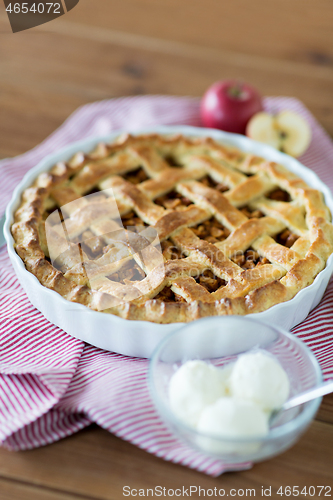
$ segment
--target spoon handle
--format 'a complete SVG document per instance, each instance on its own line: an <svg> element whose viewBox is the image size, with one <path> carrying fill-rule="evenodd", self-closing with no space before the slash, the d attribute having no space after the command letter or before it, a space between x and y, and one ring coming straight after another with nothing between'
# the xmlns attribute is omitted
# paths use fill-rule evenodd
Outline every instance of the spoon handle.
<svg viewBox="0 0 333 500"><path fill-rule="evenodd" d="M321 385L306 391L290 399L282 406L281 410L287 410L316 398L333 392L333 380L329 380Z"/></svg>

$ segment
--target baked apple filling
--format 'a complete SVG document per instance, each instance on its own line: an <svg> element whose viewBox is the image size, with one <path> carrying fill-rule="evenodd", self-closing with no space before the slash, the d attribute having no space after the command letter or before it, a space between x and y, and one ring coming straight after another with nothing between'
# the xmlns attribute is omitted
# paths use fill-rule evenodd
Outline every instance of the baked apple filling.
<svg viewBox="0 0 333 500"><path fill-rule="evenodd" d="M272 200L286 202L290 202L291 200L290 194L286 191L280 188L278 188L274 190L269 194L268 193L267 198Z"/></svg>
<svg viewBox="0 0 333 500"><path fill-rule="evenodd" d="M187 198L183 196L179 193L173 190L165 195L159 197L154 200L154 203L163 207L167 209L180 210L182 210L188 206L192 204L192 201Z"/></svg>
<svg viewBox="0 0 333 500"><path fill-rule="evenodd" d="M125 229L128 228L140 226L149 226L133 211L131 211L121 217L122 224Z"/></svg>
<svg viewBox="0 0 333 500"><path fill-rule="evenodd" d="M234 256L230 259L244 270L251 269L266 264L272 263L265 257L260 256L258 252L250 248L243 253Z"/></svg>
<svg viewBox="0 0 333 500"><path fill-rule="evenodd" d="M124 284L126 284L125 280L136 281L140 281L146 277L145 273L137 263L132 259L127 262L116 272L106 277L112 281L117 282Z"/></svg>
<svg viewBox="0 0 333 500"><path fill-rule="evenodd" d="M225 184L218 182L217 182L210 176L208 175L200 179L200 183L208 187L213 188L222 193L228 191L229 189L229 187Z"/></svg>
<svg viewBox="0 0 333 500"><path fill-rule="evenodd" d="M214 217L213 217L208 220L191 228L191 229L199 238L209 242L210 243L216 243L225 239L230 235L230 231L224 226Z"/></svg>
<svg viewBox="0 0 333 500"><path fill-rule="evenodd" d="M300 237L288 229L285 229L284 231L278 234L275 238L276 242L288 248L292 248L291 247L296 241Z"/></svg>
<svg viewBox="0 0 333 500"><path fill-rule="evenodd" d="M145 170L141 167L138 168L127 173L122 175L123 178L127 181L132 183L136 185L149 179L149 178L146 174Z"/></svg>

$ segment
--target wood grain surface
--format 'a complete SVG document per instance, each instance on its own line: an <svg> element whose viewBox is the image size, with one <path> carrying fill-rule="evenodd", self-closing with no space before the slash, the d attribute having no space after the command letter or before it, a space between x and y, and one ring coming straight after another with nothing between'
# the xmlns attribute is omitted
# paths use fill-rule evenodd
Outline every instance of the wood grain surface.
<svg viewBox="0 0 333 500"><path fill-rule="evenodd" d="M200 96L213 81L229 77L239 78L258 87L264 95L289 95L301 99L328 132L333 136L333 0L234 0L230 2L209 0L80 0L79 4L64 16L43 26L15 34L11 32L4 6L0 1L0 158L18 155L36 146L51 133L79 106L92 101L133 94L160 94ZM94 426L59 442L39 449L16 453L0 448L0 500L26 500L123 499L123 486L139 489L160 486L172 489L193 486L205 488L224 488L228 494L230 488L255 489L257 497L261 497L261 487L272 487L272 498L283 498L276 493L279 486L333 486L333 396L327 396L324 400L316 419L301 439L292 449L273 459L256 465L250 470L237 473L229 473L214 479L182 467L162 461Z"/></svg>

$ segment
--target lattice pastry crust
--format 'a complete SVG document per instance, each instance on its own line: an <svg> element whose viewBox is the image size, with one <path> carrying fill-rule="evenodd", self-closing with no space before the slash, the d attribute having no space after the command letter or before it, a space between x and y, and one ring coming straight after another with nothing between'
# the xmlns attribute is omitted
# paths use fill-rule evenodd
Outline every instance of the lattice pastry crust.
<svg viewBox="0 0 333 500"><path fill-rule="evenodd" d="M48 172L40 174L32 186L25 190L12 229L16 250L28 270L36 276L41 284L59 293L68 300L131 320L146 320L158 323L186 322L206 316L235 314L242 315L264 311L274 305L291 299L303 288L309 285L325 266L328 256L333 252L333 228L329 211L320 192L311 188L302 180L282 166L219 144L210 139L150 135L133 137L126 135L110 145L100 144L89 154L77 153L68 163L58 163ZM107 197L111 189L115 198L124 226L144 224L144 231L136 242L138 249L152 225L161 242L164 262L163 269L156 263L157 247L150 244L148 261L128 254L127 232L112 219L111 200ZM63 207L61 222L52 226L47 240L45 233L45 222L53 212L57 214L59 207ZM59 257L52 266L47 242L56 232ZM64 224L70 243L59 236ZM109 234L119 228L116 239ZM98 193L90 201L90 192Z"/></svg>

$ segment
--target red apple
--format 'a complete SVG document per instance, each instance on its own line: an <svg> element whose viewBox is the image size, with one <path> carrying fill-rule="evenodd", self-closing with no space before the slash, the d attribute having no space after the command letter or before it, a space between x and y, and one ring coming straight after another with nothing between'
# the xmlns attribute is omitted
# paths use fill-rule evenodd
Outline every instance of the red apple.
<svg viewBox="0 0 333 500"><path fill-rule="evenodd" d="M262 99L258 91L248 84L232 80L227 80L214 83L207 91L202 98L201 105L201 119L204 126L207 127L221 129L230 132L244 134L248 122L253 115L258 112L263 110Z"/></svg>

